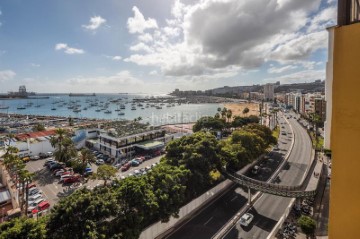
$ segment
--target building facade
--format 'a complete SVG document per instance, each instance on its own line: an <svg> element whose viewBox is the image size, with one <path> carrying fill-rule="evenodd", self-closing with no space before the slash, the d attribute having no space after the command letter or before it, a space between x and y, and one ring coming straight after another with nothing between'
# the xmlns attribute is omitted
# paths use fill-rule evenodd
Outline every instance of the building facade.
<svg viewBox="0 0 360 239"><path fill-rule="evenodd" d="M274 99L274 85L269 83L267 84L265 84L264 87L264 100L269 101L275 100Z"/></svg>

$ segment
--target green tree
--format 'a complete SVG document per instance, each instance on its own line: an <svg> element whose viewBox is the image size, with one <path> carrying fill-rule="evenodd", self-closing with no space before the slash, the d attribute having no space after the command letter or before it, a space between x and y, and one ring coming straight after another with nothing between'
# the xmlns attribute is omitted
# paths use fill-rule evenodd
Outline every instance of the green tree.
<svg viewBox="0 0 360 239"><path fill-rule="evenodd" d="M94 239L101 238L111 238L115 232L109 230L114 219L119 215L121 215L121 207L116 198L116 194L108 187L96 187L93 191L85 188L79 189L69 196L58 202L52 209L47 225L47 238L70 238L75 239L90 238Z"/></svg>
<svg viewBox="0 0 360 239"><path fill-rule="evenodd" d="M153 186L153 191L157 199L157 202L159 206L158 210L156 212L156 216L163 222L167 222L171 216L178 217L179 209L183 204L186 198L185 197L186 185L190 171L183 168L170 166L165 164L161 164L154 168L152 172L150 172L146 178L148 183Z"/></svg>
<svg viewBox="0 0 360 239"><path fill-rule="evenodd" d="M306 234L307 238L314 235L316 227L316 221L310 217L303 215L299 218L298 223L303 232Z"/></svg>
<svg viewBox="0 0 360 239"><path fill-rule="evenodd" d="M227 109L225 106L221 111L221 115L224 120L226 117Z"/></svg>
<svg viewBox="0 0 360 239"><path fill-rule="evenodd" d="M202 117L194 124L193 129L194 132L197 132L201 130L220 131L222 131L225 127L225 121L222 119L217 118L213 117Z"/></svg>
<svg viewBox="0 0 360 239"><path fill-rule="evenodd" d="M78 156L79 161L83 164L84 167L88 166L86 165L89 164L94 163L96 161L96 157L95 156L90 150L86 148L82 148L79 155Z"/></svg>
<svg viewBox="0 0 360 239"><path fill-rule="evenodd" d="M232 116L232 112L229 108L229 110L227 110L226 115L227 120L229 123Z"/></svg>
<svg viewBox="0 0 360 239"><path fill-rule="evenodd" d="M19 172L19 180L22 185L22 193L23 197L21 197L21 200L20 207L25 215L27 216L28 206L28 198L29 192L28 185L31 183L34 176L34 173L32 173L25 169L24 169Z"/></svg>
<svg viewBox="0 0 360 239"><path fill-rule="evenodd" d="M46 237L46 218L40 218L39 220L29 219L22 217L20 218L12 219L12 220L4 222L0 224L0 239L45 239Z"/></svg>
<svg viewBox="0 0 360 239"><path fill-rule="evenodd" d="M38 124L33 127L33 131L45 131L45 126L42 124Z"/></svg>
<svg viewBox="0 0 360 239"><path fill-rule="evenodd" d="M77 156L77 152L73 142L64 129L57 129L56 132L56 136L52 137L51 136L50 142L51 144L55 149L54 155L56 160L60 162L67 162L71 159Z"/></svg>
<svg viewBox="0 0 360 239"><path fill-rule="evenodd" d="M99 166L96 173L94 175L93 173L93 178L101 180L104 180L104 186L108 185L107 184L107 181L116 176L117 169L112 166L104 164Z"/></svg>
<svg viewBox="0 0 360 239"><path fill-rule="evenodd" d="M243 111L241 112L245 115L248 115L246 114L250 112L248 111L250 111L248 107L245 107Z"/></svg>

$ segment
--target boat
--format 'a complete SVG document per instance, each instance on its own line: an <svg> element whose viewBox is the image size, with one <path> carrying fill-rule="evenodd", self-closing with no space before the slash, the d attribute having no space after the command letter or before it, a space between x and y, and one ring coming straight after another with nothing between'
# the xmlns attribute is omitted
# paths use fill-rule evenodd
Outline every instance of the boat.
<svg viewBox="0 0 360 239"><path fill-rule="evenodd" d="M124 112L120 112L119 111L118 115L122 116L126 114Z"/></svg>
<svg viewBox="0 0 360 239"><path fill-rule="evenodd" d="M109 114L113 112L111 110L107 110L103 112L107 114Z"/></svg>
<svg viewBox="0 0 360 239"><path fill-rule="evenodd" d="M160 106L156 106L156 109L162 109L162 107Z"/></svg>
<svg viewBox="0 0 360 239"><path fill-rule="evenodd" d="M53 111L57 109L54 107L50 109L53 110Z"/></svg>
<svg viewBox="0 0 360 239"><path fill-rule="evenodd" d="M131 110L136 110L136 107L134 106L132 106Z"/></svg>
<svg viewBox="0 0 360 239"><path fill-rule="evenodd" d="M8 109L10 107L5 105L0 105L0 109Z"/></svg>
<svg viewBox="0 0 360 239"><path fill-rule="evenodd" d="M18 106L17 109L22 110L26 109L26 107L24 106Z"/></svg>
<svg viewBox="0 0 360 239"><path fill-rule="evenodd" d="M101 109L97 109L94 111L99 112L101 111Z"/></svg>
<svg viewBox="0 0 360 239"><path fill-rule="evenodd" d="M85 107L84 106L83 110L87 110L89 108Z"/></svg>
<svg viewBox="0 0 360 239"><path fill-rule="evenodd" d="M75 109L72 111L76 113L81 112L81 109Z"/></svg>

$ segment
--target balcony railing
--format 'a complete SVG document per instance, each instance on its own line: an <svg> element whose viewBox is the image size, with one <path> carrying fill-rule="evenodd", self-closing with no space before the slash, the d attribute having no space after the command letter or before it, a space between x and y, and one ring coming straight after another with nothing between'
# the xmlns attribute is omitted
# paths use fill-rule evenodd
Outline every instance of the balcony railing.
<svg viewBox="0 0 360 239"><path fill-rule="evenodd" d="M347 25L355 23L360 22L360 0L338 0L338 25L340 26Z"/></svg>

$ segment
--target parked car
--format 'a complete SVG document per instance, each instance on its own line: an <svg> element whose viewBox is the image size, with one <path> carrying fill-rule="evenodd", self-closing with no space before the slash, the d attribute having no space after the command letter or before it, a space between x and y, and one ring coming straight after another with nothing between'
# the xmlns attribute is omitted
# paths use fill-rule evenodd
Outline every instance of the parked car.
<svg viewBox="0 0 360 239"><path fill-rule="evenodd" d="M44 200L43 195L41 194L36 194L28 198L28 205L30 205L39 200Z"/></svg>
<svg viewBox="0 0 360 239"><path fill-rule="evenodd" d="M70 177L72 177L72 175L68 174L66 175L62 175L60 178L59 183L61 183L66 179Z"/></svg>
<svg viewBox="0 0 360 239"><path fill-rule="evenodd" d="M22 158L22 161L26 163L30 161L30 157L26 157Z"/></svg>
<svg viewBox="0 0 360 239"><path fill-rule="evenodd" d="M40 191L41 193L40 189L39 189L35 187L34 188L30 188L28 192L28 195L31 196L39 193Z"/></svg>
<svg viewBox="0 0 360 239"><path fill-rule="evenodd" d="M92 168L88 167L85 169L84 177L85 176L87 176L93 174L93 172Z"/></svg>
<svg viewBox="0 0 360 239"><path fill-rule="evenodd" d="M80 180L81 176L78 174L74 174L76 175L72 175L72 176L65 179L64 179L63 183L65 184L77 182Z"/></svg>
<svg viewBox="0 0 360 239"><path fill-rule="evenodd" d="M241 223L239 224L246 227L250 224L254 217L251 213L245 213L240 219L239 223Z"/></svg>
<svg viewBox="0 0 360 239"><path fill-rule="evenodd" d="M47 152L46 155L48 157L52 157L53 156L53 152Z"/></svg>
<svg viewBox="0 0 360 239"><path fill-rule="evenodd" d="M39 196L43 197L42 192L39 192L39 193L32 195L28 196L28 201L35 201L38 197L39 199ZM24 197L25 199L25 194Z"/></svg>
<svg viewBox="0 0 360 239"><path fill-rule="evenodd" d="M59 163L58 163L56 164L55 164L51 166L50 165L50 170L53 171L57 169L63 169L64 167L64 165Z"/></svg>
<svg viewBox="0 0 360 239"><path fill-rule="evenodd" d="M39 198L39 199L30 204L28 204L28 212L30 212L37 207L40 203L44 201L44 198Z"/></svg>
<svg viewBox="0 0 360 239"><path fill-rule="evenodd" d="M101 165L105 163L103 159L97 159L95 163L97 165Z"/></svg>
<svg viewBox="0 0 360 239"><path fill-rule="evenodd" d="M140 162L136 161L138 160L133 159L131 162L131 166L139 166Z"/></svg>
<svg viewBox="0 0 360 239"><path fill-rule="evenodd" d="M41 158L39 156L35 155L33 156L32 157L31 155L30 160L36 161L34 160L38 160Z"/></svg>
<svg viewBox="0 0 360 239"><path fill-rule="evenodd" d="M144 156L145 160L148 160L152 158L150 155L146 155Z"/></svg>
<svg viewBox="0 0 360 239"><path fill-rule="evenodd" d="M48 201L44 201L42 202L35 208L31 210L31 213L34 214L41 212L49 208L50 207L50 203Z"/></svg>
<svg viewBox="0 0 360 239"><path fill-rule="evenodd" d="M123 172L126 171L131 167L131 163L129 162L125 164L121 167L121 171Z"/></svg>
<svg viewBox="0 0 360 239"><path fill-rule="evenodd" d="M28 189L36 187L36 184L35 183L31 183L27 185L27 187Z"/></svg>

